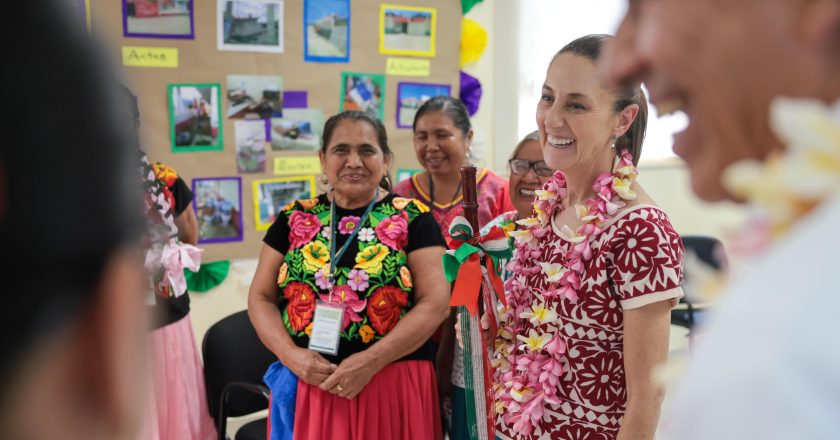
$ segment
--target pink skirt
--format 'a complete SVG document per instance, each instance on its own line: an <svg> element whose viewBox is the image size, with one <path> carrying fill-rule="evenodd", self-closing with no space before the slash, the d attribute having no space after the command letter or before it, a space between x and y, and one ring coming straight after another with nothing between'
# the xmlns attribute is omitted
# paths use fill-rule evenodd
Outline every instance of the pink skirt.
<svg viewBox="0 0 840 440"><path fill-rule="evenodd" d="M365 440L369 439L390 440L440 440L442 436L435 371L431 362L414 360L391 363L376 374L357 397L349 400L321 390L316 386L308 385L298 380L293 436L295 440Z"/></svg>
<svg viewBox="0 0 840 440"><path fill-rule="evenodd" d="M211 440L217 438L214 422L209 413L205 389L202 365L197 349L190 317L186 316L178 321L153 331L149 337L153 387L155 392L148 397L148 406L146 410L146 417L139 440L178 440L182 439L201 440Z"/></svg>

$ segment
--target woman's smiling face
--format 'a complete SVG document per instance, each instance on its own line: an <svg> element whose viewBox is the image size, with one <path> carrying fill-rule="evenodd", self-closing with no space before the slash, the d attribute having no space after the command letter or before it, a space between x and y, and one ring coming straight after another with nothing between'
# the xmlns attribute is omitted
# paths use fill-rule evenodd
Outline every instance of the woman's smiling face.
<svg viewBox="0 0 840 440"><path fill-rule="evenodd" d="M458 173L460 169L466 162L467 153L472 136L472 131L465 134L444 111L435 111L422 115L416 122L414 133L414 145L417 158L422 167L430 174L439 174L444 175Z"/></svg>
<svg viewBox="0 0 840 440"><path fill-rule="evenodd" d="M528 218L531 214L534 197L534 191L540 188L547 180L550 176L542 176L537 174L532 166L524 173L518 173L511 169L509 181L510 196L513 203L517 210L518 218ZM519 149L513 159L527 161L531 163L543 161L543 156L539 141L535 140L526 140Z"/></svg>
<svg viewBox="0 0 840 440"><path fill-rule="evenodd" d="M601 83L596 65L589 59L583 56L571 53L561 53L555 57L548 69L536 115L537 124L543 151L544 159L550 168L567 172L571 170L592 170L605 163L610 165L613 155L611 147L615 136L620 136L624 132L616 133L619 117L613 110L615 96Z"/></svg>

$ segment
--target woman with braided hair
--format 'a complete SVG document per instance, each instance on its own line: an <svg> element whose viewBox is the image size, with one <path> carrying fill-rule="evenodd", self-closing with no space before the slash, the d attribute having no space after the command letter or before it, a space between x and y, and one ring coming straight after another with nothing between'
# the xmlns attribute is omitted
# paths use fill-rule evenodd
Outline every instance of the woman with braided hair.
<svg viewBox="0 0 840 440"><path fill-rule="evenodd" d="M150 163L138 143L139 170L145 192L143 196L148 228L144 243L146 250L145 263L149 278L149 304L154 315L153 330L149 336L150 354L153 391L150 396L141 438L157 440L180 439L210 440L216 437L216 431L208 409L202 368L189 315L189 298L183 273L184 267L196 272L200 264L201 250L195 247L197 236L197 224L194 211L190 207L193 197L191 190L173 169L160 163ZM136 97L124 89L130 101L132 123L136 133L139 123L139 113Z"/></svg>

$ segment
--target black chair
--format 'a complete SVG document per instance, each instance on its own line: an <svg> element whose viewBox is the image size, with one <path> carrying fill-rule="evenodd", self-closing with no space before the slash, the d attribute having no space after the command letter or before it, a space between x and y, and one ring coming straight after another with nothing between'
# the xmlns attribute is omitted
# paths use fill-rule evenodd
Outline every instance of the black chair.
<svg viewBox="0 0 840 440"><path fill-rule="evenodd" d="M262 378L268 366L278 359L260 342L245 310L231 315L214 324L206 333L203 340L202 349L204 360L204 374L210 412L215 420L220 440L226 440L227 417L235 417L250 414L268 408L269 391L263 384ZM234 440L265 440L267 436L267 422L265 417L245 425L238 430Z"/></svg>
<svg viewBox="0 0 840 440"><path fill-rule="evenodd" d="M727 270L727 264L722 245L718 239L706 236L689 236L681 236L687 255L692 252L703 263L718 271L723 271ZM696 323L697 314L703 310L702 306L699 307L690 300L692 292L686 292L686 296L681 299L679 304L675 309L671 311L671 324L684 327L690 331ZM683 286L692 276L690 270L686 270L683 275Z"/></svg>

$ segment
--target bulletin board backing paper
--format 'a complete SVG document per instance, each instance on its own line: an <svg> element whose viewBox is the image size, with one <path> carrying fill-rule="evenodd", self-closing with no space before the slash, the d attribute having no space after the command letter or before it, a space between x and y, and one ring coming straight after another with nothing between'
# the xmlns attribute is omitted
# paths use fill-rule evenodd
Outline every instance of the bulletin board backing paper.
<svg viewBox="0 0 840 440"><path fill-rule="evenodd" d="M121 46L173 47L179 50L179 68L122 67L122 75L127 86L138 96L141 116L141 144L152 161L160 161L176 169L189 186L194 178L242 176L242 200L244 241L240 242L201 245L205 250L204 261L259 257L264 232L255 230L252 196L252 180L273 177L271 165L275 156L313 154L266 149L266 173L237 174L233 119L229 120L224 113L227 103L226 77L231 74L278 75L282 77L284 90L304 90L308 92L308 107L322 108L326 118L338 112L340 103L341 73L345 71L384 74L388 56L379 53L379 15L381 2L369 0L350 0L351 14L350 63L304 63L303 46L303 0L285 0L283 21L284 52L279 54L221 51L217 49L217 2L213 0L194 0L195 40L124 38L122 30L122 2L118 0L91 0L92 31L105 43L114 62L121 62ZM398 82L422 82L451 84L454 97L458 93L461 11L460 2L448 0L388 0L390 4L437 8L436 56L431 59L431 76L422 78L387 76L385 94L385 125L388 131L389 143L395 155L391 168L392 180L398 168L419 168L413 148L411 129L396 129L396 96ZM172 153L169 136L169 107L167 101L167 86L171 83L220 83L222 87L222 103L223 151L188 153Z"/></svg>

